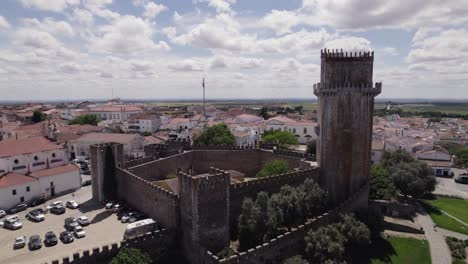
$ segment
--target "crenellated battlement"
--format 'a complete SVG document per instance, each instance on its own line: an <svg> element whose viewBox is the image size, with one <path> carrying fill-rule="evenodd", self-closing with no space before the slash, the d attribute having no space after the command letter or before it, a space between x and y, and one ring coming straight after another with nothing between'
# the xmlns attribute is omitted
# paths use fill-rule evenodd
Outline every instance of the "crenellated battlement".
<svg viewBox="0 0 468 264"><path fill-rule="evenodd" d="M322 50L321 51L321 58L336 60L344 60L342 59L349 60L373 60L374 58L374 52L372 51L347 52L347 51L344 52L342 48L341 50L335 49L324 49Z"/></svg>
<svg viewBox="0 0 468 264"><path fill-rule="evenodd" d="M97 263L106 263L117 254L120 248L125 247L141 248L143 249L150 250L156 246L165 246L169 247L173 245L175 241L175 233L168 229L163 229L147 233L128 240L124 240L117 242L100 246L85 250L75 252L70 255L64 257L60 259L55 259L49 262L53 264L68 263L78 264Z"/></svg>
<svg viewBox="0 0 468 264"><path fill-rule="evenodd" d="M276 175L259 178L252 180L235 183L230 184L232 190L241 189L261 185L269 185L277 183L283 183L288 182L295 178L305 178L312 175L316 174L318 175L320 168L314 166L314 168L297 171Z"/></svg>
<svg viewBox="0 0 468 264"><path fill-rule="evenodd" d="M256 149L254 146L193 146L192 150L241 150Z"/></svg>
<svg viewBox="0 0 468 264"><path fill-rule="evenodd" d="M127 177L132 180L140 183L150 188L155 192L159 194L161 194L175 200L178 200L178 195L166 189L162 188L157 185L150 182L142 178L137 176L130 171L132 170L127 170L119 169L124 172Z"/></svg>
<svg viewBox="0 0 468 264"><path fill-rule="evenodd" d="M368 82L356 83L346 82L344 83L318 83L313 85L314 94L318 96L325 96L338 94L357 93L367 96L376 96L381 93L382 87L382 82L376 82L373 88L372 83Z"/></svg>

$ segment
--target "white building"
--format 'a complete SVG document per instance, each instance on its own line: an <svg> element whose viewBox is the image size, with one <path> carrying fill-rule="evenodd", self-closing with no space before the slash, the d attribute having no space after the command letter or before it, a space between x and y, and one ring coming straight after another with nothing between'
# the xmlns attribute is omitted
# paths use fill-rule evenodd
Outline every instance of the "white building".
<svg viewBox="0 0 468 264"><path fill-rule="evenodd" d="M161 120L159 116L155 114L145 113L140 113L138 114L134 114L129 116L127 121L125 123L125 131L128 132L137 132L135 133L148 132L152 133L159 130L161 126Z"/></svg>
<svg viewBox="0 0 468 264"><path fill-rule="evenodd" d="M136 157L140 157L144 155L143 147L144 143L144 138L138 134L130 134L108 133L89 133L84 135L73 141L70 145L70 151L73 152L76 158L82 160L90 158L90 146L94 144L107 143L113 142L120 143L124 145L124 155L129 156Z"/></svg>
<svg viewBox="0 0 468 264"><path fill-rule="evenodd" d="M169 136L171 139L178 140L191 140L192 138L192 131L191 131L196 125L194 121L188 118L173 118L168 121L167 124L162 127L162 129L167 129L169 132Z"/></svg>
<svg viewBox="0 0 468 264"><path fill-rule="evenodd" d="M92 114L96 115L99 119L104 120L111 120L126 121L130 115L141 113L144 111L141 107L132 105L97 105L92 107L87 107L84 112L87 114Z"/></svg>
<svg viewBox="0 0 468 264"><path fill-rule="evenodd" d="M293 133L297 138L300 144L305 144L312 140L317 140L317 135L315 131L318 125L316 122L308 121L297 121L292 119L285 116L280 115L269 119L266 122L266 131L273 131L275 130L280 131L289 131Z"/></svg>
<svg viewBox="0 0 468 264"><path fill-rule="evenodd" d="M62 193L73 191L81 187L81 180L78 167L68 163L68 157L66 149L61 145L50 142L44 138L40 137L33 137L19 140L11 139L0 141L0 209L9 209L19 203L28 202L33 199L41 197L47 198L55 196Z"/></svg>
<svg viewBox="0 0 468 264"><path fill-rule="evenodd" d="M371 163L374 164L378 164L381 162L385 148L385 142L384 140L374 139L372 140L371 157Z"/></svg>

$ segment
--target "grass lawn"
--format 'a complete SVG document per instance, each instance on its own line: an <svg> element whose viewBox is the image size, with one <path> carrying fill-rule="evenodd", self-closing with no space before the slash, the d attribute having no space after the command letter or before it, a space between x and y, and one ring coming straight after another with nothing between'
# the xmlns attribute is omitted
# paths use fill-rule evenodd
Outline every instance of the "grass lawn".
<svg viewBox="0 0 468 264"><path fill-rule="evenodd" d="M468 202L467 200L452 198L444 197L440 196L436 196L436 199L432 200L424 200L429 203L433 206L450 214L454 216L464 222L468 224Z"/></svg>
<svg viewBox="0 0 468 264"><path fill-rule="evenodd" d="M352 263L375 264L385 264L389 263L398 264L405 264L409 263L414 264L430 264L431 260L429 246L428 242L425 240L420 240L412 238L389 237L385 239L381 238L372 242L372 244L367 251L368 256L353 257Z"/></svg>
<svg viewBox="0 0 468 264"><path fill-rule="evenodd" d="M422 205L429 214L432 219L437 225L438 227L453 231L464 234L468 235L468 228L457 221L444 214L437 209L438 208L431 207L425 204Z"/></svg>

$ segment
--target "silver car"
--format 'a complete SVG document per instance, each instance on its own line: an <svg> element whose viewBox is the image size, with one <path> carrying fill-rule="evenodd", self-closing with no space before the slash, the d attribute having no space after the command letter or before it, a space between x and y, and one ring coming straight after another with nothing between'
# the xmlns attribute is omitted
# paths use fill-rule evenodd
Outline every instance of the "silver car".
<svg viewBox="0 0 468 264"><path fill-rule="evenodd" d="M12 230L16 230L22 228L22 225L20 221L16 219L13 218L13 219L8 218L5 220L4 227Z"/></svg>
<svg viewBox="0 0 468 264"><path fill-rule="evenodd" d="M18 236L20 237L16 237L14 243L13 248L16 249L22 248L25 247L26 243L26 237L24 236Z"/></svg>

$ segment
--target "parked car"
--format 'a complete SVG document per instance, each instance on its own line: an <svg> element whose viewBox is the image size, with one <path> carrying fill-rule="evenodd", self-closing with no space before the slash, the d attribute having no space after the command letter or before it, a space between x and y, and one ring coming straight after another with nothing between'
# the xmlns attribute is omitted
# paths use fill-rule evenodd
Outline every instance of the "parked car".
<svg viewBox="0 0 468 264"><path fill-rule="evenodd" d="M91 185L91 180L85 180L82 184L82 186L87 186Z"/></svg>
<svg viewBox="0 0 468 264"><path fill-rule="evenodd" d="M90 223L89 219L85 216L79 216L77 219L78 224L82 226L86 226L90 224Z"/></svg>
<svg viewBox="0 0 468 264"><path fill-rule="evenodd" d="M131 217L136 213L134 212L129 212L125 214L124 214L121 219L121 223L127 223Z"/></svg>
<svg viewBox="0 0 468 264"><path fill-rule="evenodd" d="M85 237L85 233L84 229L80 226L79 225L74 228L74 233L77 238L81 238Z"/></svg>
<svg viewBox="0 0 468 264"><path fill-rule="evenodd" d="M80 226L80 225L75 217L69 217L65 219L65 223L64 225L66 230L73 231L75 227Z"/></svg>
<svg viewBox="0 0 468 264"><path fill-rule="evenodd" d="M6 216L6 212L4 210L0 210L0 218L2 218Z"/></svg>
<svg viewBox="0 0 468 264"><path fill-rule="evenodd" d="M33 209L26 215L26 219L27 218L30 220L37 222L43 221L45 220L45 216L43 210L41 209Z"/></svg>
<svg viewBox="0 0 468 264"><path fill-rule="evenodd" d="M53 208L53 207L62 206L63 206L63 202L61 201L56 201L52 203L47 206L48 211L49 210Z"/></svg>
<svg viewBox="0 0 468 264"><path fill-rule="evenodd" d="M66 202L66 207L72 209L76 209L80 206L79 205L76 201L72 200Z"/></svg>
<svg viewBox="0 0 468 264"><path fill-rule="evenodd" d="M55 206L51 208L50 211L51 213L58 214L64 214L66 211L65 207L61 206Z"/></svg>
<svg viewBox="0 0 468 264"><path fill-rule="evenodd" d="M39 197L41 198L33 199L35 200L31 201L30 206L33 207L34 207L38 205L45 203L45 198L43 197Z"/></svg>
<svg viewBox="0 0 468 264"><path fill-rule="evenodd" d="M22 225L17 216L12 216L14 217L7 217L4 222L4 227L12 230L16 230L22 228Z"/></svg>
<svg viewBox="0 0 468 264"><path fill-rule="evenodd" d="M468 175L464 174L460 174L459 176L455 177L455 179L454 179L456 183L467 184L468 184Z"/></svg>
<svg viewBox="0 0 468 264"><path fill-rule="evenodd" d="M33 250L38 249L42 247L42 241L39 235L32 235L29 239L29 241L28 245L30 250Z"/></svg>
<svg viewBox="0 0 468 264"><path fill-rule="evenodd" d="M47 246L53 246L57 244L58 242L57 237L53 231L50 231L45 234L44 244Z"/></svg>
<svg viewBox="0 0 468 264"><path fill-rule="evenodd" d="M28 205L24 203L21 203L17 205L11 209L10 208L9 214L13 214L26 210L28 207Z"/></svg>
<svg viewBox="0 0 468 264"><path fill-rule="evenodd" d="M120 210L121 206L121 205L117 203L113 205L112 209L113 213L116 213Z"/></svg>
<svg viewBox="0 0 468 264"><path fill-rule="evenodd" d="M68 231L64 231L60 233L60 239L61 239L63 243L70 243L74 241L74 237L72 232Z"/></svg>
<svg viewBox="0 0 468 264"><path fill-rule="evenodd" d="M110 201L106 203L105 206L106 209L112 209L112 208L114 204L114 202Z"/></svg>
<svg viewBox="0 0 468 264"><path fill-rule="evenodd" d="M17 249L25 247L26 243L26 237L24 236L18 236L20 237L16 237L14 241L13 249Z"/></svg>

